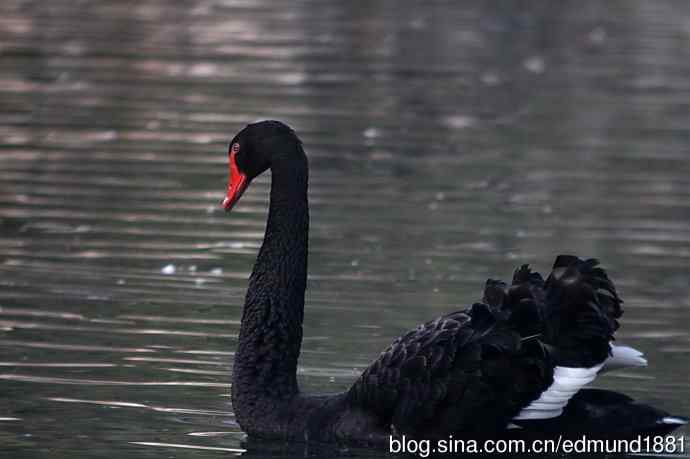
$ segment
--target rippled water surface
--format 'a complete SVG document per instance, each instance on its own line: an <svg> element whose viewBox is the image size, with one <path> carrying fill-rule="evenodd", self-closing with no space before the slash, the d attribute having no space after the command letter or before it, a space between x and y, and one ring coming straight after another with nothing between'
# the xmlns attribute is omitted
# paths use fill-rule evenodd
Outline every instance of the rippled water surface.
<svg viewBox="0 0 690 459"><path fill-rule="evenodd" d="M300 384L312 391L343 390L390 340L420 322L477 300L486 277L508 277L522 261L546 271L555 255L564 251L599 257L612 272L627 305L619 340L647 351L650 368L605 376L599 383L680 414L689 415L690 269L690 10L686 1L482 2L201 0L192 2L136 1L1 1L0 14L0 457L218 457L246 449L229 400L230 373L246 282L263 235L270 176L260 177L231 216L218 208L225 185L227 140L246 123L261 118L280 118L298 130L311 161L312 246Z"/></svg>

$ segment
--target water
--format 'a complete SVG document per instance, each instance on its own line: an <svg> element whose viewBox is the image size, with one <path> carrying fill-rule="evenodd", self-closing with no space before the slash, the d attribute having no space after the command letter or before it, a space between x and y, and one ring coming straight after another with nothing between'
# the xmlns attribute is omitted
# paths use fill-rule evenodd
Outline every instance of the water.
<svg viewBox="0 0 690 459"><path fill-rule="evenodd" d="M527 261L544 271L561 251L599 257L611 271L627 304L619 341L645 350L651 367L607 376L598 383L683 415L690 414L688 394L690 226L690 164L688 157L690 114L690 12L685 1L566 2L466 3L204 0L192 2L2 1L0 11L0 456L9 457L188 457L214 457L241 453L246 448L229 401L230 372L246 281L263 235L269 176L258 179L231 216L219 207L225 186L227 140L246 123L261 118L280 118L299 131L310 157L312 226L309 284L300 382L309 391L344 390L389 341L417 323L476 301L487 276L509 278L515 266Z"/></svg>

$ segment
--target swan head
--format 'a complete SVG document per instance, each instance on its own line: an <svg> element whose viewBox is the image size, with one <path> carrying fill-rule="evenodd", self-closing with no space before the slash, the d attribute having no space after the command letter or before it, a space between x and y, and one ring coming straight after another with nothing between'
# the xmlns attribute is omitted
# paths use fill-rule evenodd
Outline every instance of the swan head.
<svg viewBox="0 0 690 459"><path fill-rule="evenodd" d="M301 150L301 143L292 129L280 121L262 121L248 125L237 134L230 143L228 153L229 158L228 167L228 186L226 196L222 202L223 207L227 212L237 203L249 184L254 178L270 168L272 164L280 158L286 156L286 152Z"/></svg>

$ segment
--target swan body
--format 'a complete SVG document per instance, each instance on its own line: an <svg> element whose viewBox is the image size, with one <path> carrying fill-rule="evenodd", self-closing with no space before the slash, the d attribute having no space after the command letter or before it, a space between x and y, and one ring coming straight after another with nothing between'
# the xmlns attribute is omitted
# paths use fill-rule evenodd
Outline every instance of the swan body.
<svg viewBox="0 0 690 459"><path fill-rule="evenodd" d="M596 260L560 255L546 281L525 264L517 269L510 285L489 278L481 300L464 311L452 312L421 325L394 341L362 374L348 391L331 395L307 395L299 391L296 373L301 344L307 271L309 215L307 198L308 162L300 141L290 128L275 120L247 125L229 144L229 185L223 207L230 211L256 176L271 168L272 180L268 220L265 237L249 281L233 369L232 400L237 422L250 437L297 441L333 442L365 446L385 446L393 435L421 439L549 435L588 435L621 438L642 434L667 433L686 422L684 418L675 417L614 392L583 388L601 372L622 367L647 365L639 350L610 344L622 313L621 301L612 282Z"/></svg>

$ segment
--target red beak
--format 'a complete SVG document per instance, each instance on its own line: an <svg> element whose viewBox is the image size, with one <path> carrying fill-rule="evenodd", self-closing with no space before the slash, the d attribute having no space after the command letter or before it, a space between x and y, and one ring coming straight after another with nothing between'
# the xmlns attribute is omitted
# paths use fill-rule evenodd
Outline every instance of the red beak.
<svg viewBox="0 0 690 459"><path fill-rule="evenodd" d="M242 195L246 189L248 184L246 175L240 172L236 163L236 152L232 151L229 156L229 179L228 177L229 182L226 196L222 203L223 208L227 211L230 211Z"/></svg>

